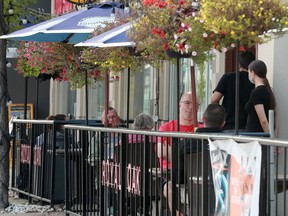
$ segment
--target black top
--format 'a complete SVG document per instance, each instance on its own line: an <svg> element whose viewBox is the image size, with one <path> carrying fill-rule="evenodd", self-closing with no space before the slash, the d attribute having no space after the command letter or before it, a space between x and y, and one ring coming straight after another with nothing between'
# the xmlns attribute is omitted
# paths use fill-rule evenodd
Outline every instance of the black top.
<svg viewBox="0 0 288 216"><path fill-rule="evenodd" d="M223 100L222 104L225 109L226 113L226 123L223 129L224 130L230 130L235 129L235 95L236 73L226 73L228 74L224 74L217 85L217 86L213 92L217 91L223 95ZM247 114L245 110L245 106L249 99L251 91L254 89L254 84L251 83L248 78L248 72L242 71L239 74L239 87L240 85L239 94L239 129L245 129L247 118Z"/></svg>
<svg viewBox="0 0 288 216"><path fill-rule="evenodd" d="M202 151L202 140L200 139L194 139L186 138L182 140L180 140L180 150L182 153L182 154L186 153L184 154L194 153ZM196 131L196 133L221 133L223 132L221 128L211 128L208 127L204 128L198 128ZM185 147L185 151L184 149Z"/></svg>
<svg viewBox="0 0 288 216"><path fill-rule="evenodd" d="M251 92L251 94L250 98L245 108L248 114L247 124L246 127L246 131L251 132L263 132L263 130L254 106L258 104L263 104L266 116L267 120L268 119L268 115L270 104L271 99L270 98L269 92L266 86L262 85L257 87Z"/></svg>

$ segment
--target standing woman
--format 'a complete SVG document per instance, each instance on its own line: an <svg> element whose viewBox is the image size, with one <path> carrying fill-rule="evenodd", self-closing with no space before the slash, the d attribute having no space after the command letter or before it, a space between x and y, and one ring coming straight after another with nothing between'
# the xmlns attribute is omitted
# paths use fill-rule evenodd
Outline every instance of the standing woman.
<svg viewBox="0 0 288 216"><path fill-rule="evenodd" d="M251 132L269 132L269 127L268 116L269 110L274 110L275 113L276 104L275 97L270 85L266 77L267 72L267 68L264 62L260 60L255 60L249 64L248 68L249 74L249 81L255 84L255 89L253 89L250 95L249 101L247 103L245 108L248 114L248 117L246 127L246 131Z"/></svg>

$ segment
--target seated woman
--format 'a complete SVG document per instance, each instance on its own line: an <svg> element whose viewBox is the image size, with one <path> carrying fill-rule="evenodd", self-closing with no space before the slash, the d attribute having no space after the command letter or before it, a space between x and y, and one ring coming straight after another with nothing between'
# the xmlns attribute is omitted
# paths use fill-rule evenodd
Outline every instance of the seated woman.
<svg viewBox="0 0 288 216"><path fill-rule="evenodd" d="M116 147L115 155L116 159L116 163L125 163L126 170L125 176L127 176L127 196L126 201L128 204L128 212L132 215L143 212L143 208L141 207L147 206L147 207L151 206L152 196L155 196L155 191L151 188L154 187L150 183L152 179L152 175L149 173L149 169L156 167L158 163L158 159L154 148L157 139L150 136L138 134L128 133L126 145L122 143ZM152 130L154 127L154 122L153 118L149 115L142 113L135 117L132 129L137 130ZM144 196L146 198L144 201Z"/></svg>

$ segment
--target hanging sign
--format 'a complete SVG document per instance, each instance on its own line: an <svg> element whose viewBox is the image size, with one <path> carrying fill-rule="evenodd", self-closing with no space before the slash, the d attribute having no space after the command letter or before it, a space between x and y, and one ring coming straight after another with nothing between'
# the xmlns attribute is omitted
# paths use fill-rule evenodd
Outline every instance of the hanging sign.
<svg viewBox="0 0 288 216"><path fill-rule="evenodd" d="M257 142L243 143L239 144L231 139L223 140L209 141L210 155L216 201L215 210L215 216L227 216L231 215L236 216L242 216L259 215L259 203L260 181L261 159L261 145Z"/></svg>

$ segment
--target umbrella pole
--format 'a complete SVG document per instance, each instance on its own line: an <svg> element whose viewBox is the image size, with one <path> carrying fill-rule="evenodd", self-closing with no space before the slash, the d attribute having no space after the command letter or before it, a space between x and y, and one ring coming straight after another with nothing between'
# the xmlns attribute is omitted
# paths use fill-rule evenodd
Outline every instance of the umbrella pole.
<svg viewBox="0 0 288 216"><path fill-rule="evenodd" d="M130 96L130 68L128 68L128 72L127 77L128 75L127 80L127 108L126 112L127 110L126 117L127 115L127 120L126 127L129 128L129 112Z"/></svg>
<svg viewBox="0 0 288 216"><path fill-rule="evenodd" d="M86 113L86 124L88 127L88 116L89 112L88 107L88 73L86 69L85 71L85 101L86 105L85 109Z"/></svg>
<svg viewBox="0 0 288 216"><path fill-rule="evenodd" d="M38 110L39 96L39 79L37 76L36 81L36 97L35 112L35 119L38 119Z"/></svg>
<svg viewBox="0 0 288 216"><path fill-rule="evenodd" d="M180 96L180 58L175 59L177 60L177 66L176 64L177 70L177 85L176 83L177 87L176 87L177 89L177 131L180 131L180 121L179 112L180 114L179 110Z"/></svg>
<svg viewBox="0 0 288 216"><path fill-rule="evenodd" d="M104 103L104 111L105 119L104 126L107 127L108 125L107 114L108 116L108 111L109 95L109 73L110 72L106 71L104 83L104 98L105 96Z"/></svg>
<svg viewBox="0 0 288 216"><path fill-rule="evenodd" d="M28 95L28 77L25 77L25 90L24 95L25 93L24 100L24 119L27 119L27 103L28 97L27 99Z"/></svg>
<svg viewBox="0 0 288 216"><path fill-rule="evenodd" d="M193 119L193 124L195 128L198 127L197 114L197 105L196 92L196 88L195 71L195 67L193 66L190 67L191 84L192 101L192 105Z"/></svg>
<svg viewBox="0 0 288 216"><path fill-rule="evenodd" d="M160 86L160 79L159 68L157 68L156 71L156 77L157 75L156 84L156 109L157 123L155 129L159 129L159 124L158 126L159 122L159 102Z"/></svg>
<svg viewBox="0 0 288 216"><path fill-rule="evenodd" d="M239 135L239 72L239 50L240 42L241 41L237 40L236 47L236 72L235 89L236 87L235 96L235 134L238 135Z"/></svg>

